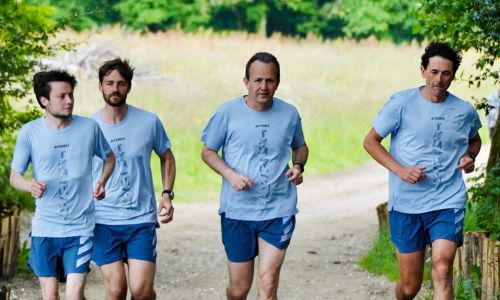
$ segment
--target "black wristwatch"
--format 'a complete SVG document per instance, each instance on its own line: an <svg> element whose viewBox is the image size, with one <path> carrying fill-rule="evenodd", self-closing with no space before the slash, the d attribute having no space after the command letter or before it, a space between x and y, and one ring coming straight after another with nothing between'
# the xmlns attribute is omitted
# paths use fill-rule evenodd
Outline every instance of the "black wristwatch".
<svg viewBox="0 0 500 300"><path fill-rule="evenodd" d="M174 198L174 194L173 190L170 190L166 189L162 191L162 198L163 196L163 195L167 193L168 194L169 194L171 200L175 199Z"/></svg>
<svg viewBox="0 0 500 300"><path fill-rule="evenodd" d="M295 167L295 165L299 165L299 166L301 173L304 173L304 163L299 162L295 162L294 165Z"/></svg>

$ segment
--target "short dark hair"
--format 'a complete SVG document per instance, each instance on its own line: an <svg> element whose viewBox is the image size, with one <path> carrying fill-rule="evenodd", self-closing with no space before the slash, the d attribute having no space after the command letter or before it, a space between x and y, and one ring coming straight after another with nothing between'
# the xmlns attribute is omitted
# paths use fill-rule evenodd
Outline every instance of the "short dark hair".
<svg viewBox="0 0 500 300"><path fill-rule="evenodd" d="M455 50L445 43L433 41L425 49L425 51L421 58L421 64L426 70L428 65L430 58L435 56L439 56L452 61L453 65L453 69L454 73L457 71L461 63L462 58L460 54Z"/></svg>
<svg viewBox="0 0 500 300"><path fill-rule="evenodd" d="M117 58L105 62L99 69L98 74L99 78L99 82L102 83L103 78L108 75L112 70L117 70L120 74L127 82L130 87L132 82L134 72L134 68L131 67L128 60L117 57Z"/></svg>
<svg viewBox="0 0 500 300"><path fill-rule="evenodd" d="M258 52L253 55L249 60L246 65L245 73L245 77L248 81L249 80L250 72L250 68L251 64L255 61L259 61L265 63L274 63L276 67L276 75L278 83L280 80L280 66L278 61L276 57L273 55L267 52Z"/></svg>
<svg viewBox="0 0 500 300"><path fill-rule="evenodd" d="M75 77L64 70L52 70L50 71L44 71L36 73L33 78L33 85L36 98L41 108L45 109L45 105L43 105L41 101L41 97L49 98L51 90L50 82L66 82L70 84L73 90L77 84L77 81Z"/></svg>

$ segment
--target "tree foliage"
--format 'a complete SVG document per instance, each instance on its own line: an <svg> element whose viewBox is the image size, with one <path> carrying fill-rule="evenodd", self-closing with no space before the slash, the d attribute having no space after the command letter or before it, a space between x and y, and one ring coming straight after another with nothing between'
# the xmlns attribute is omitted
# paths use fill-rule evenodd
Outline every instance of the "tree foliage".
<svg viewBox="0 0 500 300"><path fill-rule="evenodd" d="M183 1L171 0L76 0L67 2L55 0L27 0L32 4L53 6L55 11L54 18L59 21L66 22L76 31L119 22L127 27L140 31L157 31L175 28L190 32L201 28L222 31L238 30L270 36L275 33L291 36L304 37L311 33L324 38L350 37L361 39L372 35L380 39L389 39L397 42L421 39L421 36L412 34L412 27L419 22L414 13L415 0L338 0L334 1L318 0L190 0Z"/></svg>
<svg viewBox="0 0 500 300"><path fill-rule="evenodd" d="M32 100L25 110L21 112L13 109L11 101L26 97L31 85L30 75L32 71L38 64L37 59L43 57L49 56L57 49L63 48L63 44L50 45L48 41L60 28L51 18L51 9L44 7L38 7L30 6L18 1L11 0L0 2L0 127L0 143L1 147L0 158L0 202L9 200L22 202L27 199L25 195L15 192L8 183L10 171L10 163L14 139L13 134L22 124L40 115L39 111L35 109Z"/></svg>
<svg viewBox="0 0 500 300"><path fill-rule="evenodd" d="M362 39L373 35L379 39L392 40L396 42L409 41L413 39L422 40L422 36L413 32L413 28L422 23L416 16L416 12L417 4L415 0L343 0L340 5L340 11L342 18L346 22L342 29L346 36L351 38Z"/></svg>

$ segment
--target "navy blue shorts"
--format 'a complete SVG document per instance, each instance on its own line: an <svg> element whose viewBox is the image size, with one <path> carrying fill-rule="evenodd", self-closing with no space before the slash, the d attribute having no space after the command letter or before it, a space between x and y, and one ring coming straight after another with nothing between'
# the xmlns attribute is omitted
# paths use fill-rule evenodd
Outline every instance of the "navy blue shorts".
<svg viewBox="0 0 500 300"><path fill-rule="evenodd" d="M93 237L78 237L51 238L53 237L31 237L31 246L28 264L37 277L58 277L62 270L65 276L71 273L88 273L93 244Z"/></svg>
<svg viewBox="0 0 500 300"><path fill-rule="evenodd" d="M121 225L112 225L96 224L94 232L94 249L92 255L92 260L99 266L119 261L124 261L128 259L133 259L149 261L155 263L157 254L156 249L157 240L156 233L156 224L152 223L143 223L145 224Z"/></svg>
<svg viewBox="0 0 500 300"><path fill-rule="evenodd" d="M455 242L457 246L461 246L463 242L463 225L465 213L465 209L445 209L419 214L409 214L403 213L393 210L389 211L389 221L390 225L391 239L400 253L411 253L425 249L426 245L431 245L434 240L441 239L445 239Z"/></svg>
<svg viewBox="0 0 500 300"><path fill-rule="evenodd" d="M295 216L285 217L262 221L247 221L230 219L225 217L225 214L221 214L221 221L222 239L228 260L232 262L246 262L254 259L258 254L258 239L259 237L279 249L286 249L290 242L295 226Z"/></svg>

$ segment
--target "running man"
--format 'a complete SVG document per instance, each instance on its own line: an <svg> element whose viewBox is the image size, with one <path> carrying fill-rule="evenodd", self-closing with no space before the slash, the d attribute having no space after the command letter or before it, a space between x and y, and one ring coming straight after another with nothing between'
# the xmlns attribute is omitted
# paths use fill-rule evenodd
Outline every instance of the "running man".
<svg viewBox="0 0 500 300"><path fill-rule="evenodd" d="M35 199L36 209L32 224L29 266L39 279L42 291L43 299L59 299L57 278L61 269L67 277L66 290L66 299L84 299L84 287L92 251L95 220L93 198L102 199L105 194L105 185L114 168L115 157L97 123L90 119L72 114L74 102L73 91L77 83L76 78L64 71L50 71L34 74L34 90L38 103L45 111L45 115L24 125L18 135L12 161L10 181L12 186L21 191L30 192ZM92 189L92 157L99 156L105 163L95 170L98 175L94 189ZM31 162L34 180L27 179L23 175Z"/></svg>
<svg viewBox="0 0 500 300"><path fill-rule="evenodd" d="M156 299L154 284L156 260L156 230L159 221L164 224L172 221L174 209L171 203L174 197L175 161L168 136L159 118L154 114L127 104L127 96L132 87L133 69L126 60L117 58L106 62L99 69L99 88L104 98L104 107L91 117L98 123L116 155L116 168L107 185L107 193L104 201L96 202L96 217L95 244L92 259L100 268L104 279L107 299L125 299L129 288L133 299ZM157 206L150 163L152 150L160 157L163 190ZM94 161L94 172L98 171L102 161L97 157ZM125 267L128 263L128 288Z"/></svg>
<svg viewBox="0 0 500 300"><path fill-rule="evenodd" d="M203 131L201 140L205 143L201 154L203 161L222 177L222 184L219 213L221 218L222 239L228 260L229 282L226 292L228 299L245 299L251 287L254 273L254 260L258 254L258 299L276 299L280 272L291 237L295 227L295 215L298 211L296 185L302 184L304 168L308 155L308 149L305 143L299 113L295 107L273 96L280 82L280 68L276 57L266 52L260 52L251 57L246 66L244 82L249 94L225 103L219 107L208 123ZM292 167L288 166L291 151ZM222 157L217 154L222 147Z"/></svg>
<svg viewBox="0 0 500 300"><path fill-rule="evenodd" d="M425 246L432 245L432 278L434 290L434 299L453 299L453 263L457 247L463 243L463 225L465 210L466 189L462 176L462 171L468 173L474 170L474 161L481 148L481 140L478 133L481 124L478 115L470 103L462 100L447 91L454 79L461 60L460 55L446 44L433 42L426 49L421 58L421 74L425 81L425 85L399 92L392 95L375 119L372 127L364 141L364 147L375 160L389 170L389 215L391 238L397 249L400 278L395 288L396 299L413 299L421 287L423 276ZM380 142L391 134L390 152L386 151Z"/></svg>

